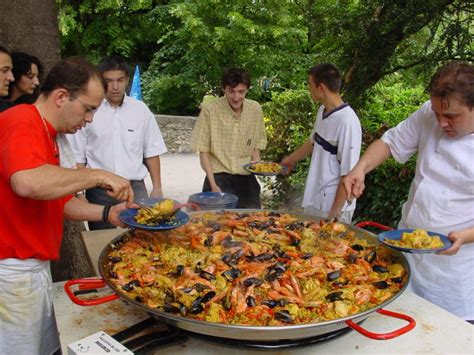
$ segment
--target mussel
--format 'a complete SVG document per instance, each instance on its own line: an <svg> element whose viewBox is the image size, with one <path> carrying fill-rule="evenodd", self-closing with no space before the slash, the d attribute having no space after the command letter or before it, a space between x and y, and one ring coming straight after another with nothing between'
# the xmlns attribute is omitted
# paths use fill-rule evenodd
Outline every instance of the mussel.
<svg viewBox="0 0 474 355"><path fill-rule="evenodd" d="M200 277L209 281L215 280L216 278L212 273L204 271L201 271L199 274Z"/></svg>
<svg viewBox="0 0 474 355"><path fill-rule="evenodd" d="M330 302L334 302L339 300L343 300L342 296L343 292L339 291L331 293L325 296L326 300Z"/></svg>
<svg viewBox="0 0 474 355"><path fill-rule="evenodd" d="M246 298L246 302L247 306L251 307L255 307L257 305L256 302L255 298L253 296L249 296Z"/></svg>
<svg viewBox="0 0 474 355"><path fill-rule="evenodd" d="M208 292L204 295L201 298L200 302L204 304L208 302L213 298L215 297L216 293L217 292L211 291L209 292Z"/></svg>
<svg viewBox="0 0 474 355"><path fill-rule="evenodd" d="M391 278L391 281L395 283L401 283L403 282L403 278L401 277L393 277L395 278Z"/></svg>
<svg viewBox="0 0 474 355"><path fill-rule="evenodd" d="M378 289L386 289L388 287L388 283L385 281L376 281L378 282L374 282L373 285Z"/></svg>
<svg viewBox="0 0 474 355"><path fill-rule="evenodd" d="M128 283L122 286L122 289L126 291L132 291L135 287L139 287L140 286L140 282L137 280L133 280Z"/></svg>
<svg viewBox="0 0 474 355"><path fill-rule="evenodd" d="M376 256L376 252L377 251L373 250L371 251L365 256L365 260L370 263L371 263L375 260L377 255Z"/></svg>
<svg viewBox="0 0 474 355"><path fill-rule="evenodd" d="M227 281L231 282L235 279L239 277L241 275L241 271L240 270L235 268L231 268L221 273L221 274Z"/></svg>
<svg viewBox="0 0 474 355"><path fill-rule="evenodd" d="M275 319L287 323L293 323L294 321L293 319L287 310L282 310L275 312Z"/></svg>
<svg viewBox="0 0 474 355"><path fill-rule="evenodd" d="M251 278L247 278L243 283L245 287L248 287L252 285L258 286L262 285L264 281L262 279L253 277L249 277Z"/></svg>
<svg viewBox="0 0 474 355"><path fill-rule="evenodd" d="M333 271L328 273L327 276L327 280L330 281L337 280L335 279L339 278L341 274L341 270L339 269Z"/></svg>
<svg viewBox="0 0 474 355"><path fill-rule="evenodd" d="M358 244L355 244L351 246L352 249L357 251L361 251L365 249L364 248L362 245Z"/></svg>
<svg viewBox="0 0 474 355"><path fill-rule="evenodd" d="M122 261L122 258L118 256L110 256L109 259L112 263L116 263Z"/></svg>
<svg viewBox="0 0 474 355"><path fill-rule="evenodd" d="M390 271L387 268L377 264L372 266L372 270L378 273L387 273Z"/></svg>
<svg viewBox="0 0 474 355"><path fill-rule="evenodd" d="M195 287L196 291L201 292L207 289L208 289L210 288L206 285L200 283L197 283L194 285L194 289Z"/></svg>

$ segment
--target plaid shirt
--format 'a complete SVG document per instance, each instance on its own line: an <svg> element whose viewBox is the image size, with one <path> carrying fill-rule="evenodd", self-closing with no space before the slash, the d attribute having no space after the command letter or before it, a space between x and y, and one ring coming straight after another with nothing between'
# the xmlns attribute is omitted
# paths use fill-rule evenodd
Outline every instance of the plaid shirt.
<svg viewBox="0 0 474 355"><path fill-rule="evenodd" d="M243 105L240 118L237 117L229 105L225 96L204 105L202 109L193 131L191 139L191 144L192 148L200 152L206 152L210 153L210 160L212 167L214 173L224 172L234 174L248 175L248 172L243 169L243 165L249 163L252 151L255 149L261 150L266 147L266 135L262 109L256 101L245 99Z"/></svg>

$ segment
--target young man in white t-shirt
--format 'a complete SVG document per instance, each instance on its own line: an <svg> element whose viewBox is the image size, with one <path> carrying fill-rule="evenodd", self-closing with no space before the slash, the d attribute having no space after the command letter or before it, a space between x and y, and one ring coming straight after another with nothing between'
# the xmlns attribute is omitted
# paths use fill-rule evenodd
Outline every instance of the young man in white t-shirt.
<svg viewBox="0 0 474 355"><path fill-rule="evenodd" d="M308 84L311 96L314 101L321 103L312 132L308 140L288 156L284 157L280 164L287 166L290 172L296 163L312 153L311 163L306 182L302 205L305 214L326 218L333 218L337 216L343 222L350 223L355 207L355 202L346 206L348 198L340 181L354 166L359 159L361 143L361 127L358 117L351 107L343 101L339 93L341 85L341 76L337 68L331 64L324 63L316 65L309 70ZM338 215L342 208L344 213Z"/></svg>

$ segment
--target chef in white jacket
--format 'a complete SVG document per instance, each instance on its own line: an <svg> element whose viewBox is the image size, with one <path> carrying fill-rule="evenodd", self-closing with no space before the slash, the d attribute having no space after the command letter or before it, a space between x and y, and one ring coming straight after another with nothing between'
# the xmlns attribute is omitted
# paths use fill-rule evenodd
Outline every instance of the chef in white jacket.
<svg viewBox="0 0 474 355"><path fill-rule="evenodd" d="M415 176L410 188L408 199L403 206L399 228L419 228L447 235L453 244L450 248L437 254L406 254L412 273L410 287L413 292L472 323L474 319L474 66L468 62L454 61L441 67L432 77L428 90L431 99L405 120L385 133L383 137L370 145L361 159L344 180L345 192L358 198L364 190L364 179L366 174L381 164L391 156L401 163L406 162L413 154L418 153Z"/></svg>

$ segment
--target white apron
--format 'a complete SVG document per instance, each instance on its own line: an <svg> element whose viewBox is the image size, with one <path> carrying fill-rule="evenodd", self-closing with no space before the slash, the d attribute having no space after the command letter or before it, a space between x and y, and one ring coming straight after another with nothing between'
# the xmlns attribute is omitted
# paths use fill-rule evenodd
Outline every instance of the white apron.
<svg viewBox="0 0 474 355"><path fill-rule="evenodd" d="M49 261L43 261L35 259L29 259L23 260L10 258L0 260L0 354L31 355L38 354L42 355L54 353L60 346L59 339L52 302L52 281L49 269L50 265Z"/></svg>
<svg viewBox="0 0 474 355"><path fill-rule="evenodd" d="M462 245L457 254L449 256L447 255L425 254L404 254L407 258L412 272L412 276L408 288L409 290L465 320L474 320L474 243ZM400 222L398 228L403 229L408 227Z"/></svg>

